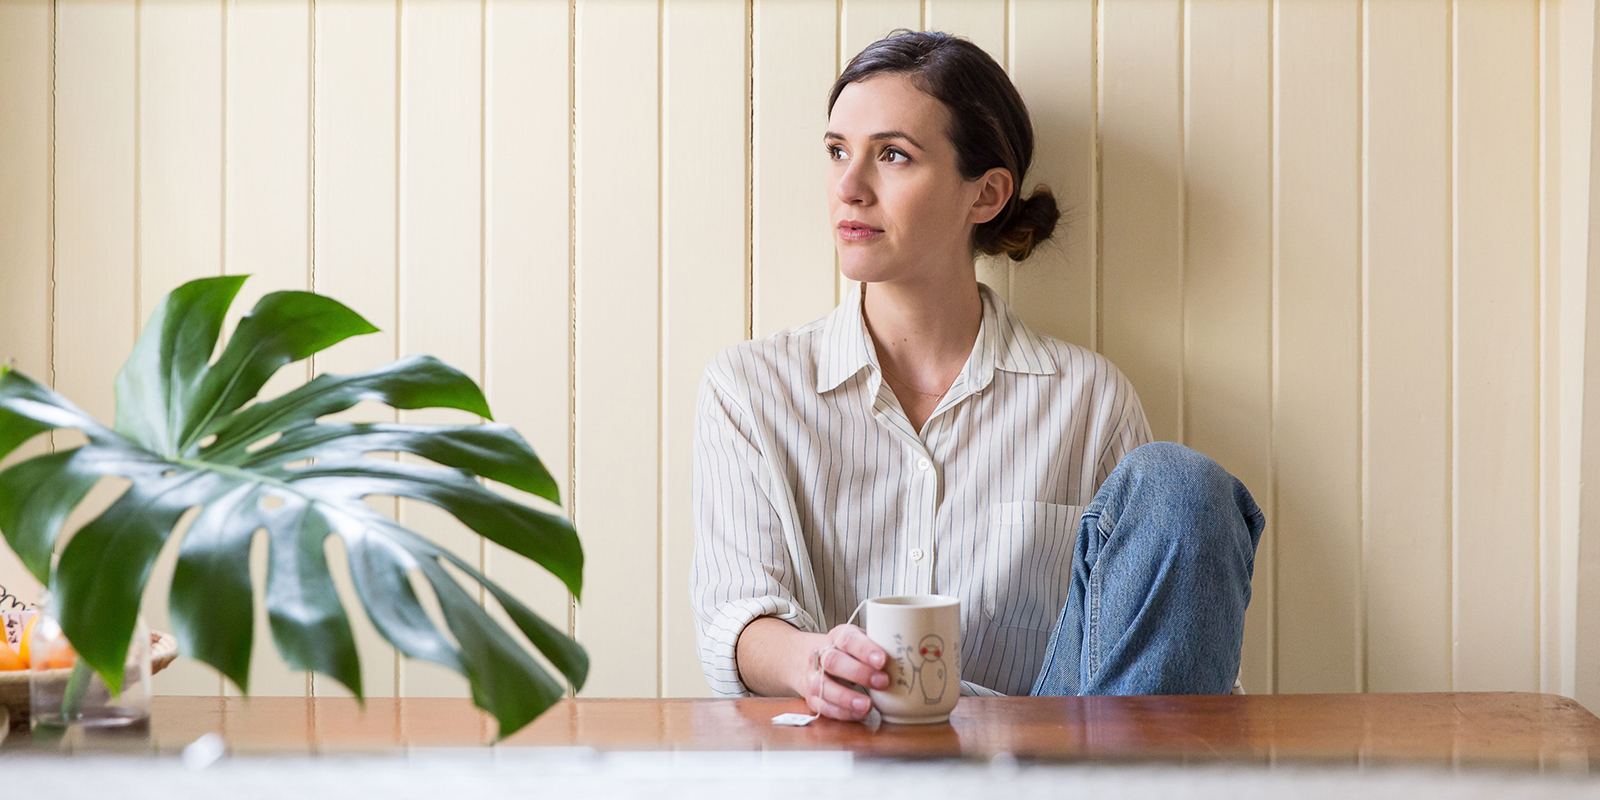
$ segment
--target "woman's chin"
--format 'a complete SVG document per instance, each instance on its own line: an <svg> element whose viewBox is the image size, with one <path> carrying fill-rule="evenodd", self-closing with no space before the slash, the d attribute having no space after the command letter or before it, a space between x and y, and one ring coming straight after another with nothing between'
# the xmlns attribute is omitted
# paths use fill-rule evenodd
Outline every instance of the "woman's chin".
<svg viewBox="0 0 1600 800"><path fill-rule="evenodd" d="M864 259L841 259L840 266L840 272L847 279L860 282L872 283L892 279L894 271L890 265Z"/></svg>

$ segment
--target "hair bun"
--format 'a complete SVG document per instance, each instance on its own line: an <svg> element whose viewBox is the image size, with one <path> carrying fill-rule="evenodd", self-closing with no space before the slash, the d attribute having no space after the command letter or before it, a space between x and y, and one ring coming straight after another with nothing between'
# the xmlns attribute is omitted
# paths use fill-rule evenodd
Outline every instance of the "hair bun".
<svg viewBox="0 0 1600 800"><path fill-rule="evenodd" d="M1048 185L1039 184L1030 197L1020 202L1014 201L1015 207L1008 216L1005 228L995 232L992 239L982 248L987 254L995 255L1003 253L1014 261L1024 261L1038 245L1051 237L1060 216L1060 210Z"/></svg>

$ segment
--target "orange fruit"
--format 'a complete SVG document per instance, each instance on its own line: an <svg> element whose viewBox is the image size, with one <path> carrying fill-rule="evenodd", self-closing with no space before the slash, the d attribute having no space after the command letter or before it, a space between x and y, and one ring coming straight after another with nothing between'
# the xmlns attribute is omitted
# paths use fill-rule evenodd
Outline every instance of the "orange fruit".
<svg viewBox="0 0 1600 800"><path fill-rule="evenodd" d="M39 617L37 614L29 619L20 638L18 653L22 665L21 669L26 669L30 668L30 644L31 634Z"/></svg>
<svg viewBox="0 0 1600 800"><path fill-rule="evenodd" d="M4 636L0 634L0 671L9 671L26 670L30 667L28 661L11 648Z"/></svg>
<svg viewBox="0 0 1600 800"><path fill-rule="evenodd" d="M70 644L63 640L49 654L44 667L46 669L52 669L71 668L75 663L77 656Z"/></svg>

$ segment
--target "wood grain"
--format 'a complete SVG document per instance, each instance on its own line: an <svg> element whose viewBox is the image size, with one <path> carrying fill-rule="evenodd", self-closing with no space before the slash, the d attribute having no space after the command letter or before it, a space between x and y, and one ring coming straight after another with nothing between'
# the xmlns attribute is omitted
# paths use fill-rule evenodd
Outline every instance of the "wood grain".
<svg viewBox="0 0 1600 800"><path fill-rule="evenodd" d="M804 710L799 699L567 699L497 747L589 747L601 750L848 750L861 757L989 759L1000 752L1039 761L1106 761L1161 760L1266 764L1305 762L1363 765L1383 763L1486 764L1587 771L1600 755L1600 720L1566 697L1521 693L1440 693L1432 694L1185 696L1039 698L962 698L948 725L902 726L821 720L800 728L772 726L772 715ZM222 734L233 754L336 753L390 751L398 748L482 746L493 741L492 722L462 698L370 699L364 713L348 698L160 698L156 698L149 730L122 736L36 743L24 729L15 729L0 751L119 751L175 753L207 731Z"/></svg>

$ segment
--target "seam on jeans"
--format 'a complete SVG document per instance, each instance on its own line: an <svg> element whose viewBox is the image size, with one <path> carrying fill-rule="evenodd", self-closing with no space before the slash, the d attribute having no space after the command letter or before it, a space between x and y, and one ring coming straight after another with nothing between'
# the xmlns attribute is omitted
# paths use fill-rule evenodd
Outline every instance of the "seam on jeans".
<svg viewBox="0 0 1600 800"><path fill-rule="evenodd" d="M1098 644L1101 576L1098 570L1089 568L1089 579L1085 588L1085 629L1079 667L1080 679L1079 694L1085 692L1097 673L1099 660L1099 648ZM1094 546L1095 560L1097 564L1100 553L1110 534L1101 527L1105 519L1103 507L1093 512L1085 512L1083 518L1093 517L1091 528L1099 537ZM1080 517L1080 533L1085 528Z"/></svg>
<svg viewBox="0 0 1600 800"><path fill-rule="evenodd" d="M1093 513L1094 521L1093 528L1099 535L1102 543L1109 539L1110 531L1105 529L1103 525L1105 521L1104 510ZM1087 512L1082 516L1087 517L1092 516Z"/></svg>
<svg viewBox="0 0 1600 800"><path fill-rule="evenodd" d="M1086 635L1083 655L1087 658L1088 666L1084 671L1084 679L1079 688L1080 695L1086 691L1097 675L1099 662L1098 621L1100 606L1100 578L1092 571L1086 590L1085 606L1086 612Z"/></svg>

